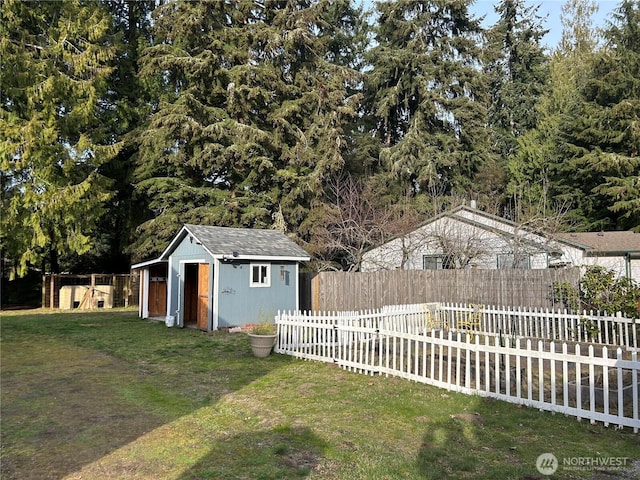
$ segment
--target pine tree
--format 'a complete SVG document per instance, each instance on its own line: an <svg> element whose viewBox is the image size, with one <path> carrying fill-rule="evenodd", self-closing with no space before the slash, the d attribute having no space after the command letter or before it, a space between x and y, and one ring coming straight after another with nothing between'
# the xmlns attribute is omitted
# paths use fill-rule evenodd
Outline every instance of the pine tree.
<svg viewBox="0 0 640 480"><path fill-rule="evenodd" d="M596 51L601 38L601 29L593 24L593 17L599 11L598 3L593 0L567 0L563 5L561 11L561 21L563 28L561 39L556 52L566 56L571 54L586 55L592 54Z"/></svg>
<svg viewBox="0 0 640 480"><path fill-rule="evenodd" d="M527 6L523 0L504 0L496 6L496 11L499 15L499 20L488 32L489 41L488 58L486 69L490 79L491 99L489 113L490 124L496 134L497 150L502 159L506 159L517 152L517 139L536 126L537 117L535 107L545 89L548 75L548 61L541 43L544 36L548 31L543 29L537 6Z"/></svg>
<svg viewBox="0 0 640 480"><path fill-rule="evenodd" d="M482 31L478 21L470 17L467 0L427 1L400 0L377 3L378 24L375 30L375 44L367 57L371 67L365 86L368 107L375 121L374 133L383 147L380 156L389 179L402 182L403 190L398 192L398 201L408 191L414 194L427 191L434 188L447 194L469 190L479 167L487 159L488 141L485 129L486 119L486 87L479 71Z"/></svg>
<svg viewBox="0 0 640 480"><path fill-rule="evenodd" d="M100 103L106 87L105 81L111 71L109 64L114 54L112 42L107 36L110 18L99 3L74 1L60 2L24 2L6 0L0 8L0 56L3 64L0 70L0 169L3 173L3 196L2 235L3 249L20 256L18 274L25 274L29 265L41 265L55 272L59 270L59 257L65 254L83 254L90 250L95 240L95 227L111 194L109 181L100 173L100 167L117 153L117 141L105 141L98 117Z"/></svg>
<svg viewBox="0 0 640 480"><path fill-rule="evenodd" d="M143 83L138 74L140 69L139 60L141 51L151 42L151 24L150 15L156 2L152 0L103 0L112 16L111 30L116 49L112 64L114 68L107 81L109 87L104 96L100 115L106 138L116 139L122 144L118 154L101 166L100 172L111 180L115 194L106 206L109 213L103 216L98 226L100 245L94 245L89 259L87 254L81 258L81 265L94 271L128 272L131 263L128 253L129 244L136 236L134 230L140 220L139 212L132 200L133 193L132 178L135 160L139 149L139 135L145 126L151 103L150 93L156 85Z"/></svg>
<svg viewBox="0 0 640 480"><path fill-rule="evenodd" d="M563 119L560 127L566 141L563 145L566 160L558 168L558 194L572 195L585 229L640 229L640 130L637 125L640 114L640 2L624 0L619 6L610 25L604 32L606 44L593 59L581 92L581 97Z"/></svg>
<svg viewBox="0 0 640 480"><path fill-rule="evenodd" d="M232 226L271 227L274 213L281 211L290 231L305 235L311 230L303 223L325 177L343 167L346 147L344 126L355 114L358 103L357 92L358 72L349 66L348 29L350 12L347 1L266 1L262 3L240 0L233 2L181 2L164 5L155 12L155 34L158 42L144 53L142 74L163 81L163 90L149 127L144 133L136 192L146 203L151 212L150 218L139 227L141 235L133 250L138 257L156 254L180 224L187 221Z"/></svg>
<svg viewBox="0 0 640 480"><path fill-rule="evenodd" d="M535 214L551 215L559 209L575 208L568 195L560 195L557 186L557 172L563 163L564 156L561 146L563 142L560 132L560 120L571 112L579 100L587 69L599 41L598 31L593 24L593 18L599 7L590 0L571 0L562 6L561 22L564 27L559 47L552 53L549 63L549 79L546 90L540 95L536 104L531 107L537 119L535 126L516 138L517 142L516 153L508 158L507 167L509 174L508 193L512 203L511 207L514 214L529 217ZM572 221L580 224L574 211Z"/></svg>

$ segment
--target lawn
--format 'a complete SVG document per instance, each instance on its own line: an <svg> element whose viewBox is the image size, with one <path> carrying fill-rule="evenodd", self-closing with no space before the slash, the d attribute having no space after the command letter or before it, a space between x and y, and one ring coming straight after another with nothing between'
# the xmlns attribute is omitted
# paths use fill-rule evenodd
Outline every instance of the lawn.
<svg viewBox="0 0 640 480"><path fill-rule="evenodd" d="M24 313L4 312L1 316L1 349L2 479L341 479L542 479L535 462L541 453L553 453L561 463L554 478L594 478L593 467L572 469L562 464L567 459L602 458L635 459L639 456L640 436L628 429L616 430L570 418L473 396L457 394L395 378L361 375L330 366L274 354L264 360L252 357L247 336L237 333L205 333L190 329L167 328L164 324L139 319L131 311L88 313L52 313L33 311Z"/></svg>

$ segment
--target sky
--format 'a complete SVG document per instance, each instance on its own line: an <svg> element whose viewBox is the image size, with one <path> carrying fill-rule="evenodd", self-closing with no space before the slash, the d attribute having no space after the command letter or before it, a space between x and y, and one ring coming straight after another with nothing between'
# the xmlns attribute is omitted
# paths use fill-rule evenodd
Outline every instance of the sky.
<svg viewBox="0 0 640 480"><path fill-rule="evenodd" d="M556 48L561 38L562 32L562 26L560 20L561 8L565 1L563 0L544 0L532 1L526 0L527 5L540 5L538 12L539 17L546 18L545 26L549 31L543 40L545 45L550 49ZM494 10L494 6L499 2L488 0L476 0L471 7L471 11L477 18L485 15L485 19L484 23L485 27L491 26L498 18ZM606 27L606 20L610 20L609 14L619 5L620 0L601 0L597 2L600 11L594 16L594 24L599 27ZM368 9L371 8L375 0L362 0L364 7Z"/></svg>
<svg viewBox="0 0 640 480"><path fill-rule="evenodd" d="M549 31L543 40L546 46L550 48L555 48L558 44L561 38L562 32L562 26L560 20L562 5L566 2L563 0L539 0L537 1L526 1L527 5L540 5L538 12L539 16L546 19L545 26ZM478 17L486 15L484 25L488 26L492 25L498 18L494 10L494 5L498 2L486 0L476 0L475 4L471 6L471 11ZM599 9L597 13L594 17L594 24L598 27L606 27L606 21L611 19L609 15L619 4L619 0L601 0L597 2Z"/></svg>

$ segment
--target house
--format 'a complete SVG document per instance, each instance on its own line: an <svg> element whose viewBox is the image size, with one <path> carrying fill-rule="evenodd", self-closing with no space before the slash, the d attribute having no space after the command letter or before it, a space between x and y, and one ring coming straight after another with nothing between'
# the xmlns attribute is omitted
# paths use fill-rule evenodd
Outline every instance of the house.
<svg viewBox="0 0 640 480"><path fill-rule="evenodd" d="M556 236L565 247L565 254L563 258L568 262L574 265L599 265L615 272L620 276L626 276L640 283L640 234L629 231L603 231L599 232L589 232L563 233Z"/></svg>
<svg viewBox="0 0 640 480"><path fill-rule="evenodd" d="M282 232L274 230L237 228L195 225L184 225L158 259L133 265L132 269L141 271L139 313L142 318L153 317L167 319L167 325L192 326L207 331L259 322L273 319L278 310L297 310L299 301L298 280L299 263L310 259L309 255Z"/></svg>
<svg viewBox="0 0 640 480"><path fill-rule="evenodd" d="M370 271L396 269L464 269L468 268L489 269L529 269L558 268L572 266L601 265L613 270L620 276L627 276L640 282L640 234L628 232L573 233L551 236L539 233L528 227L487 213L473 207L463 205L430 219L409 234L395 238L384 244L365 253L360 271Z"/></svg>

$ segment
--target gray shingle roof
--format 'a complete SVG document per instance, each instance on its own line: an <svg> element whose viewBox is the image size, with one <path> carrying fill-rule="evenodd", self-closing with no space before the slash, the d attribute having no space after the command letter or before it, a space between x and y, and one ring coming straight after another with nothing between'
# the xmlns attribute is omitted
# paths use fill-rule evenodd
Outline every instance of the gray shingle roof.
<svg viewBox="0 0 640 480"><path fill-rule="evenodd" d="M185 229L192 235L213 255L226 255L231 256L235 251L240 256L267 257L293 257L303 259L309 259L309 254L283 233L276 230L237 228L186 224Z"/></svg>
<svg viewBox="0 0 640 480"><path fill-rule="evenodd" d="M640 251L640 234L629 231L608 231L604 232L591 232L563 233L558 235L560 238L583 245L588 249L600 252L636 252Z"/></svg>

